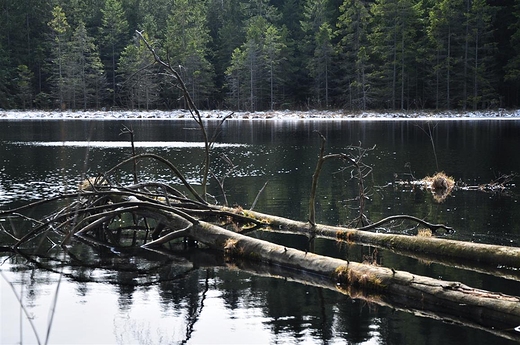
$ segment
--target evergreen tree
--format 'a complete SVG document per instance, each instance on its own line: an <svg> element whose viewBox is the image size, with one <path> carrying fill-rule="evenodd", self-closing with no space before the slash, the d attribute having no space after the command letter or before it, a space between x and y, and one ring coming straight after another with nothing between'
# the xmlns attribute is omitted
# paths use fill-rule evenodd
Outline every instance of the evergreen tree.
<svg viewBox="0 0 520 345"><path fill-rule="evenodd" d="M429 35L436 48L436 75L435 82L437 86L436 108L443 107L450 108L454 106L464 109L470 104L474 109L479 105L495 103L496 98L492 65L494 50L492 42L493 33L491 28L492 8L483 1L477 0L465 0L449 1L445 0L435 4L430 14L430 22ZM446 102L441 102L443 97Z"/></svg>
<svg viewBox="0 0 520 345"><path fill-rule="evenodd" d="M227 78L226 71L231 62L234 50L244 42L245 38L244 18L240 6L240 0L210 0L208 8L208 16L207 14L209 32L211 39L208 43L209 53L215 73L215 86L217 93L213 95L214 102L224 108L225 96L230 91L226 82Z"/></svg>
<svg viewBox="0 0 520 345"><path fill-rule="evenodd" d="M340 15L338 19L336 35L340 37L338 44L338 51L341 63L340 69L342 77L341 81L343 98L342 103L347 105L351 109L360 109L365 110L370 102L369 89L370 91L370 83L368 79L369 71L369 45L368 40L370 16L366 1L360 0L345 0L340 7Z"/></svg>
<svg viewBox="0 0 520 345"><path fill-rule="evenodd" d="M269 0L250 0L241 2L240 6L243 14L246 19L246 25L248 20L256 20L257 17L262 17L267 21L272 23L276 23L282 18L277 8L271 5Z"/></svg>
<svg viewBox="0 0 520 345"><path fill-rule="evenodd" d="M283 83L283 77L279 68L284 59L284 50L288 47L285 43L284 32L272 24L267 27L265 34L265 40L264 44L263 55L266 62L266 67L268 68L270 97L270 110L274 110L277 98L275 92L280 89L276 87Z"/></svg>
<svg viewBox="0 0 520 345"><path fill-rule="evenodd" d="M409 91L415 77L414 73L415 69L417 46L413 44L417 35L417 24L419 20L417 8L411 0L378 0L371 7L373 25L369 38L371 45L371 57L377 69L372 70L372 85L374 94L380 101L379 106L394 109L407 109L410 105Z"/></svg>
<svg viewBox="0 0 520 345"><path fill-rule="evenodd" d="M463 96L463 103L458 105L465 110L469 105L475 110L478 108L487 108L491 106L496 107L498 104L497 85L498 81L496 77L494 59L496 45L493 41L494 35L491 24L496 11L483 0L467 0L468 11L466 21L467 33L466 37L465 58L465 88Z"/></svg>
<svg viewBox="0 0 520 345"><path fill-rule="evenodd" d="M89 22L90 16L93 12L92 3L87 3L87 0L58 0L57 3L61 6L63 10L67 15L67 19L71 27L75 27L82 23Z"/></svg>
<svg viewBox="0 0 520 345"><path fill-rule="evenodd" d="M303 42L305 35L302 28L301 23L304 19L303 15L304 1L300 0L282 0L279 8L282 15L282 22L286 28L287 33L285 39L286 40L285 59L282 63L281 69L284 75L282 95L281 96L282 106L293 108L297 106L301 106L306 103L310 96L309 85L312 83L307 71L306 61Z"/></svg>
<svg viewBox="0 0 520 345"><path fill-rule="evenodd" d="M10 70L7 52L3 48L2 44L0 44L0 108L9 108L13 106L11 98L12 98L10 91L11 87L10 80L11 80L10 75Z"/></svg>
<svg viewBox="0 0 520 345"><path fill-rule="evenodd" d="M67 43L69 39L69 34L70 28L64 11L60 6L56 6L52 11L52 19L48 24L51 29L52 46L52 59L51 63L53 68L50 79L52 87L53 94L59 105L62 109L66 107L65 100L65 87L64 68L66 60L67 47Z"/></svg>
<svg viewBox="0 0 520 345"><path fill-rule="evenodd" d="M36 74L30 86L32 88L31 93L40 92L43 88L47 87L43 68L48 50L48 41L45 36L48 29L47 23L50 19L52 7L50 1L26 0L21 1L2 1L0 7L0 43L6 50L6 58L9 63L4 71L9 74L11 81L17 74L17 70L18 66L23 65L27 66L32 73ZM21 100L18 96L11 99L17 101L11 106L21 106ZM11 85L10 89L14 91L17 85Z"/></svg>
<svg viewBox="0 0 520 345"><path fill-rule="evenodd" d="M268 79L264 73L265 67L263 63L261 54L262 50L262 36L267 28L267 20L263 17L257 16L248 20L249 24L246 37L246 41L238 48L234 51L230 69L228 69L227 74L234 77L235 80L230 80L231 85L240 87L240 90L232 90L232 94L242 94L241 100L246 109L253 111L261 109L258 103L261 103L261 81Z"/></svg>
<svg viewBox="0 0 520 345"><path fill-rule="evenodd" d="M166 31L167 33L165 45L167 50L169 59L172 66L179 66L179 73L183 78L186 85L190 92L196 106L201 107L208 104L209 96L213 90L213 69L207 58L208 52L208 46L210 39L209 30L205 19L207 10L205 1L174 0L172 4L173 8L169 17Z"/></svg>
<svg viewBox="0 0 520 345"><path fill-rule="evenodd" d="M228 103L235 109L241 110L246 108L248 106L245 101L246 99L246 91L247 69L247 51L237 47L232 54L230 66L226 69L228 96Z"/></svg>
<svg viewBox="0 0 520 345"><path fill-rule="evenodd" d="M18 98L20 99L23 110L24 109L31 105L33 100L32 83L34 75L30 69L25 65L19 65L17 69L16 86Z"/></svg>
<svg viewBox="0 0 520 345"><path fill-rule="evenodd" d="M429 21L430 25L429 32L430 37L435 46L435 82L436 87L435 94L435 108L445 108L450 109L460 101L456 95L460 95L460 86L464 85L460 81L460 74L455 73L460 71L461 57L465 55L463 51L464 43L464 14L466 10L464 6L463 0L443 0L435 4L430 12L430 16Z"/></svg>
<svg viewBox="0 0 520 345"><path fill-rule="evenodd" d="M283 77L277 73L277 69L283 60L284 52L287 46L285 42L284 30L278 28L273 24L268 22L266 18L261 16L256 16L247 20L248 25L246 37L246 41L233 52L231 64L226 73L228 77L228 87L230 90L231 99L240 100L238 107L247 109L253 111L274 107L275 98L274 93L275 84L281 85L283 81Z"/></svg>
<svg viewBox="0 0 520 345"><path fill-rule="evenodd" d="M154 59L144 43L136 36L133 43L127 45L121 54L118 65L117 73L121 75L123 81L121 85L121 97L122 103L125 107L133 109L150 109L157 105L157 101L159 97L158 73L154 66ZM143 36L150 42L148 35L143 32Z"/></svg>
<svg viewBox="0 0 520 345"><path fill-rule="evenodd" d="M146 32L159 53L169 57L173 65L177 65L199 107L223 108L230 106L246 109L268 109L280 107L343 106L352 109L380 108L405 109L417 107L472 109L520 105L520 6L517 1L459 0L194 0L48 0L0 1L0 106L6 108L36 105L49 108L51 99L56 101L55 106L109 106L129 98L128 88L120 95L118 85L126 86L136 81L128 74L129 82L119 79L117 61L129 60L130 47L124 60L120 56L134 29ZM111 93L106 92L101 77L98 85L80 72L79 37L87 37L98 45ZM167 87L168 78L155 79L159 84L146 101L146 95L134 100L136 108L157 105L157 90L166 106L179 106L180 95L175 88ZM86 54L83 64L96 71L96 63ZM16 84L29 76L30 83ZM226 95L231 103L226 105Z"/></svg>
<svg viewBox="0 0 520 345"><path fill-rule="evenodd" d="M140 9L138 17L137 27L150 35L150 37L165 37L168 18L173 9L173 4L171 0L139 0L139 7Z"/></svg>
<svg viewBox="0 0 520 345"><path fill-rule="evenodd" d="M508 26L511 31L512 29L512 35L510 41L510 45L512 48L512 54L509 56L508 61L505 67L505 79L507 82L511 82L517 86L517 90L520 85L520 3L516 3L513 10L513 15L516 20Z"/></svg>
<svg viewBox="0 0 520 345"><path fill-rule="evenodd" d="M97 47L94 43L93 39L88 34L84 23L80 22L78 26L74 32L70 42L69 55L66 71L67 71L66 79L69 85L69 90L73 92L71 99L74 108L81 108L86 109L93 106L100 107L102 96L106 86L106 82L103 67Z"/></svg>
<svg viewBox="0 0 520 345"><path fill-rule="evenodd" d="M112 105L115 105L116 101L116 63L122 50L125 45L125 40L127 36L128 28L128 24L120 0L105 0L105 7L101 10L102 14L102 25L100 29L100 34L102 38L102 44L104 48L104 59L108 68L108 78L111 82Z"/></svg>
<svg viewBox="0 0 520 345"><path fill-rule="evenodd" d="M329 84L331 63L334 52L332 42L332 28L329 22L328 4L328 0L306 0L304 8L304 19L301 23L302 29L305 34L305 50L307 58L306 63L309 75L313 81L313 106L329 107Z"/></svg>

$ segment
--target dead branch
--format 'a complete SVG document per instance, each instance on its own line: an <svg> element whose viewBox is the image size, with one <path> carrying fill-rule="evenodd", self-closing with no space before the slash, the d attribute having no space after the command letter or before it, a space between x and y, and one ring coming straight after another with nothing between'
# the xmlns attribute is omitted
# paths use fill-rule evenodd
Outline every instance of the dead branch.
<svg viewBox="0 0 520 345"><path fill-rule="evenodd" d="M210 161L210 148L211 144L205 127L201 116L183 80L178 72L168 63L163 61L152 46L145 38L142 33L136 30L137 35L141 38L149 50L153 55L155 61L169 72L170 72L177 82L179 87L183 94L183 96L187 102L190 113L192 117L198 125L203 137L205 148L205 155L203 169L202 187L204 199L206 198L206 191L209 173Z"/></svg>

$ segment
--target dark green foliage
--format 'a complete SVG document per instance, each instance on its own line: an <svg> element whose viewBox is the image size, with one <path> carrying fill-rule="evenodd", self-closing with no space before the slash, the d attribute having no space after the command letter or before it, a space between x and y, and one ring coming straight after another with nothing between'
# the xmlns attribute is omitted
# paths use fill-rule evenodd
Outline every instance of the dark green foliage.
<svg viewBox="0 0 520 345"><path fill-rule="evenodd" d="M103 48L102 53L102 59L104 62L110 82L110 92L112 95L112 105L116 105L116 94L117 90L116 83L116 63L123 48L126 44L128 36L128 25L122 5L119 0L106 0L104 8L101 9L102 17L102 26L100 27L101 47Z"/></svg>
<svg viewBox="0 0 520 345"><path fill-rule="evenodd" d="M520 106L520 6L516 0L257 0L173 0L59 0L51 1L22 0L2 2L0 6L0 108L58 107L63 106L78 109L116 106L142 108L184 108L184 101L169 78L146 65L152 62L133 37L135 30L144 31L163 58L179 68L198 107L259 110L320 108L369 109L481 109Z"/></svg>

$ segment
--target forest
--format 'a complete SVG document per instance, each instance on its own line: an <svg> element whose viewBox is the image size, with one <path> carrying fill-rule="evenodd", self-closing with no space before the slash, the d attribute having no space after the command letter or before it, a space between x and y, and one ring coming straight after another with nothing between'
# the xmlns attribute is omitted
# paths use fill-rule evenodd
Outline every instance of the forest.
<svg viewBox="0 0 520 345"><path fill-rule="evenodd" d="M186 0L3 0L0 7L0 109L174 109L187 107L181 91L170 76L158 67L138 32L151 43L161 58L175 68L184 81L198 108L253 111L283 109L404 110L469 110L520 107L520 2L511 0Z"/></svg>

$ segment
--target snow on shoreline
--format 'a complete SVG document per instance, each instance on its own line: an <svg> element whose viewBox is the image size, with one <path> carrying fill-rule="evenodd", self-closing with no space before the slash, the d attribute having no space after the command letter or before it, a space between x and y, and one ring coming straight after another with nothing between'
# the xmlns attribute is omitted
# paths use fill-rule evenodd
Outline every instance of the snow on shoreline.
<svg viewBox="0 0 520 345"><path fill-rule="evenodd" d="M333 111L320 111L316 110L302 111L289 111L243 112L220 111L214 110L200 112L203 119L222 119L231 114L227 119L252 120L372 120L405 120L454 119L458 120L467 119L475 120L482 119L520 119L520 110L506 110L500 109L491 111L471 111L461 112L451 111L437 112L429 111L383 112L368 111L360 112L348 112L339 110ZM30 119L53 120L167 120L191 120L191 114L185 110L162 111L158 110L146 111L124 110L110 111L112 110L86 111L44 111L32 110L28 111L22 110L0 110L0 120L19 120Z"/></svg>

